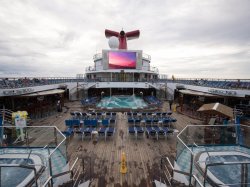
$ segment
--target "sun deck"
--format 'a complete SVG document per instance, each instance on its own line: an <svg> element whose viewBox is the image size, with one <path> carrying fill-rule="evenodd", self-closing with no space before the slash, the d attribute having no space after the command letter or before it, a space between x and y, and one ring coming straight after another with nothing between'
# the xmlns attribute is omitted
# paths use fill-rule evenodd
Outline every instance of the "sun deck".
<svg viewBox="0 0 250 187"><path fill-rule="evenodd" d="M175 158L176 154L176 140L174 136L170 136L166 139L159 139L159 140L148 138L145 135L141 138L137 139L128 135L128 127L129 125L125 113L117 112L117 122L115 126L116 130L114 137L108 138L106 142L104 139L99 139L97 143L90 139L84 139L82 142L82 138L76 134L72 137L69 138L68 146L67 150L69 155L70 163L73 162L76 157L84 157L85 175L85 179L92 179L91 186L152 186L152 182L154 179L159 180L162 174L160 168L161 156L166 155L171 158ZM32 125L55 125L62 131L66 129L65 120L70 118L70 111L83 111L79 102L66 103L65 109L62 113L40 120L32 121ZM173 112L172 116L178 120L174 125L176 129L181 130L188 124L201 124L201 122ZM125 151L128 171L127 174L121 174L120 171L121 155ZM164 102L162 109L168 109L168 103Z"/></svg>

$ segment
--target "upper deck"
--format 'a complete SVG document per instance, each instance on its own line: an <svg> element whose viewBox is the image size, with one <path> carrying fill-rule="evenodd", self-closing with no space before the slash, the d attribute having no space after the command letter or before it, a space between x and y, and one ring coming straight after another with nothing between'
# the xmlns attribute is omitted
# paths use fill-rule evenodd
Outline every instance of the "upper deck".
<svg viewBox="0 0 250 187"><path fill-rule="evenodd" d="M94 65L93 66L89 66L85 68L85 72L86 74L101 73L109 72L109 73L113 72L115 73L126 72L133 73L137 72L138 73L159 74L159 71L157 67L151 67L150 64L151 60L151 56L142 52L138 50L134 51L114 50L103 50L103 52L102 53L98 53L93 56ZM126 67L126 65L121 68L114 68L110 67L111 62L112 60L109 55L110 51L112 54L112 52L123 53L121 56L115 57L118 58L114 60L119 61L123 61L123 64L126 63L122 58L122 55L127 54L131 53L132 52L136 53L136 58L131 60L134 60L135 65L132 68ZM124 59L128 61L132 59Z"/></svg>

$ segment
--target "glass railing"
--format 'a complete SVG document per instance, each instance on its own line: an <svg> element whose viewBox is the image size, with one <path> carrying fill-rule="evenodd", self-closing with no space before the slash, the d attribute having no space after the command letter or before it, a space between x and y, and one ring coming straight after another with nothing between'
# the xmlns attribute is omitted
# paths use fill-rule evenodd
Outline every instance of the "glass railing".
<svg viewBox="0 0 250 187"><path fill-rule="evenodd" d="M96 71L101 71L103 72L108 70L104 69L102 68L104 67L101 67L89 66L85 68L85 72L88 73L92 73ZM143 68L137 71L141 71L142 73L144 72L157 73L158 75L159 71L157 67L153 67L154 66L150 67L141 67ZM130 70L134 70L136 69L132 69ZM128 70L130 69L125 69Z"/></svg>
<svg viewBox="0 0 250 187"><path fill-rule="evenodd" d="M192 175L196 175L201 182L202 180L204 186L212 186L216 183L220 183L220 178L226 178L218 176L215 171L215 176L211 176L205 177L208 168L210 174L213 170L213 168L219 165L221 167L214 169L215 170L225 171L227 170L231 172L228 175L232 174L232 169L228 169L228 165L232 165L234 167L240 168L238 173L234 173L234 175L240 176L237 178L244 179L244 180L232 182L231 179L224 181L222 185L233 186L236 182L237 185L245 183L250 184L250 172L246 174L248 170L248 165L250 161L250 138L248 135L250 131L250 127L242 125L208 125L204 126L198 125L189 125L182 130L177 137L177 143L176 162L181 171L189 173L189 177L185 178L191 183L193 183ZM219 160L210 163L208 160L214 158L219 158ZM228 155L233 155L233 157L228 160ZM247 160L242 161L243 157ZM206 164L204 163L206 160Z"/></svg>
<svg viewBox="0 0 250 187"><path fill-rule="evenodd" d="M2 126L0 132L0 140L1 145L0 150L0 158L2 158L0 165L0 170L3 168L12 171L14 166L16 168L21 168L26 167L35 170L36 174L29 174L28 176L30 180L29 183L38 183L38 186L42 186L49 178L60 173L64 172L67 168L66 166L68 161L66 151L66 139L64 135L59 131L57 127L49 126L44 126L28 127L18 128L11 126ZM11 174L13 178L20 178L20 184L23 184L23 181L27 181L29 179L15 172ZM4 182L11 182L9 181L2 181L1 179L0 186L8 186L9 183L5 184ZM1 178L6 174L1 172ZM11 163L15 165L11 165ZM22 181L22 177L24 177Z"/></svg>
<svg viewBox="0 0 250 187"><path fill-rule="evenodd" d="M250 79L215 79L209 78L211 79L205 78L207 79L188 78L184 78L182 79L168 79L167 82L169 82L183 84L198 86L209 87L213 88L232 89L250 89ZM214 91L213 89L212 91Z"/></svg>
<svg viewBox="0 0 250 187"><path fill-rule="evenodd" d="M83 82L86 80L82 77L75 78L73 77L13 77L9 78L0 78L0 89L8 89L19 88L30 87L47 85L58 84L62 84L62 88L64 86L63 83L78 82Z"/></svg>

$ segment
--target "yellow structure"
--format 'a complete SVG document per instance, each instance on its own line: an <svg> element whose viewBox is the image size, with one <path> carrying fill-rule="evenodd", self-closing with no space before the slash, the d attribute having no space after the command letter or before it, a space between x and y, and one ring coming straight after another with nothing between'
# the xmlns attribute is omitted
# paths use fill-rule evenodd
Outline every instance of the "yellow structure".
<svg viewBox="0 0 250 187"><path fill-rule="evenodd" d="M25 137L24 127L25 128L27 124L27 118L28 114L27 111L16 111L18 112L13 112L12 115L12 119L13 123L16 127L16 131L17 139L22 140L20 141L24 141Z"/></svg>
<svg viewBox="0 0 250 187"><path fill-rule="evenodd" d="M27 119L28 114L27 111L16 111L18 112L13 112L12 114L12 118L14 121L16 117L19 116L21 118Z"/></svg>
<svg viewBox="0 0 250 187"><path fill-rule="evenodd" d="M175 103L173 106L173 112L176 112L176 107L177 107Z"/></svg>
<svg viewBox="0 0 250 187"><path fill-rule="evenodd" d="M126 156L124 152L122 152L121 163L120 173L125 174L127 173L126 159Z"/></svg>

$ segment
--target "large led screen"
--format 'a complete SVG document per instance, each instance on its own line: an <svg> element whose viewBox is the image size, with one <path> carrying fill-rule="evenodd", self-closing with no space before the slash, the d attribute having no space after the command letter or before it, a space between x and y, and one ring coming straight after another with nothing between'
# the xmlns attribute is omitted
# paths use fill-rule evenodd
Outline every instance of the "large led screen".
<svg viewBox="0 0 250 187"><path fill-rule="evenodd" d="M108 55L109 61L109 69L136 69L136 52L132 52L116 51L109 51Z"/></svg>

